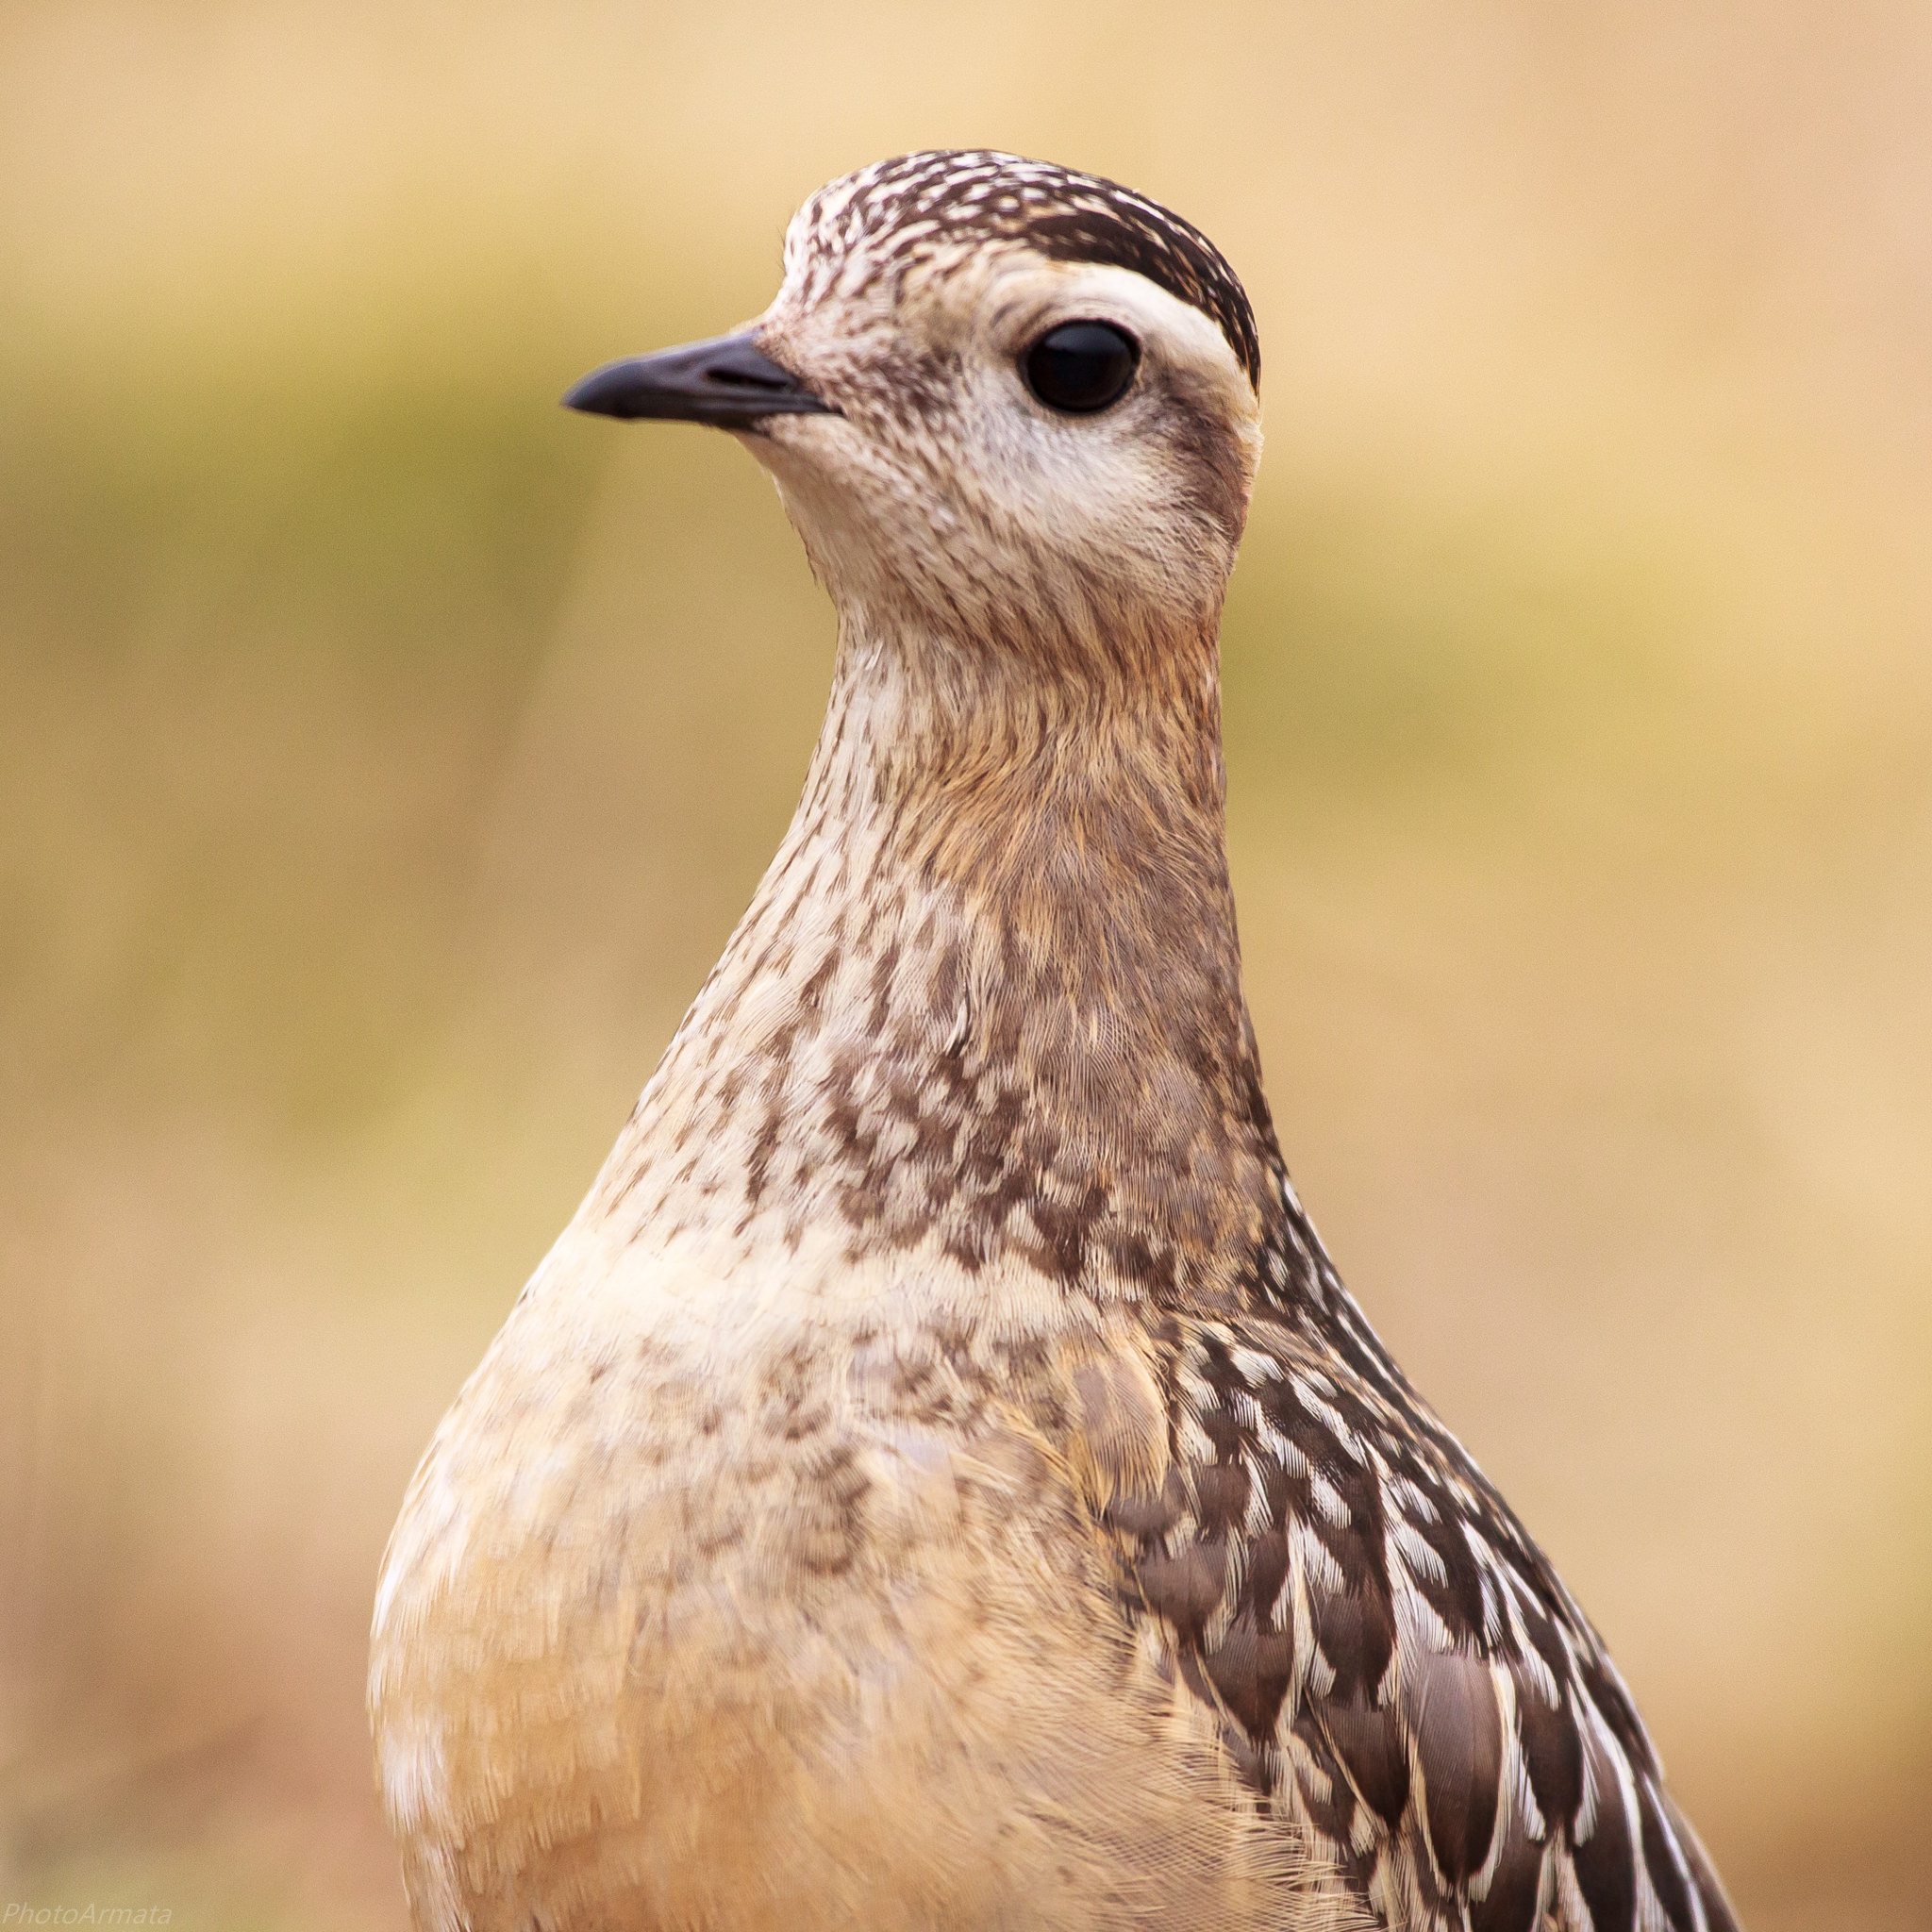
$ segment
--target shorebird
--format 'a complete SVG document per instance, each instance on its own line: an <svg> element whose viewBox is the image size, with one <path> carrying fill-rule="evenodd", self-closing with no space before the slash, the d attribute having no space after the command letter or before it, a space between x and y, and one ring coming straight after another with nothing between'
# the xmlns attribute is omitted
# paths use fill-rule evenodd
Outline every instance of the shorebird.
<svg viewBox="0 0 1932 1932"><path fill-rule="evenodd" d="M605 366L565 398L579 410L723 426L768 469L840 617L834 688L801 803L780 850L587 1196L440 1428L408 1491L378 1585L370 1686L381 1792L422 1932L739 1932L739 1928L1409 1928L1409 1932L1722 1932L1736 1923L1602 1641L1507 1506L1396 1366L1337 1274L1283 1167L1244 1002L1224 846L1217 629L1259 454L1259 347L1242 285L1198 230L1107 180L1001 154L947 152L893 158L830 184L791 224L777 298L742 332Z"/></svg>

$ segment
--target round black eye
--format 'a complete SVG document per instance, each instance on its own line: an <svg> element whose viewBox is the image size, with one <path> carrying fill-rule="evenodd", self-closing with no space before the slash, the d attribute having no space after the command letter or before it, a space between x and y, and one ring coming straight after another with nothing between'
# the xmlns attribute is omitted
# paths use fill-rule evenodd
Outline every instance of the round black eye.
<svg viewBox="0 0 1932 1932"><path fill-rule="evenodd" d="M1140 355L1138 343L1119 328L1102 322L1081 321L1063 324L1048 331L1024 353L1021 364L1027 385L1038 399L1058 411L1077 414L1095 413L1118 400L1132 381Z"/></svg>

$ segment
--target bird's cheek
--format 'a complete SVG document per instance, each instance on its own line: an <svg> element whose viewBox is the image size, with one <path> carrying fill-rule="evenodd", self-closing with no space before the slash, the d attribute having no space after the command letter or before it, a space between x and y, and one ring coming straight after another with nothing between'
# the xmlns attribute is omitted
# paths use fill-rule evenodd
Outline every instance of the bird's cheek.
<svg viewBox="0 0 1932 1932"><path fill-rule="evenodd" d="M878 562L874 517L866 513L866 490L846 475L830 473L816 453L784 449L774 445L755 452L773 477L785 511L803 543L814 575L836 599L855 592L877 572Z"/></svg>

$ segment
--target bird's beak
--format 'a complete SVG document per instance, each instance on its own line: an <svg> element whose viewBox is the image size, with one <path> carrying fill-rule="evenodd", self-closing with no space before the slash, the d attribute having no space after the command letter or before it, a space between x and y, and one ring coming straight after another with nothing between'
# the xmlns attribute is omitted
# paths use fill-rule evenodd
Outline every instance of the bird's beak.
<svg viewBox="0 0 1932 1932"><path fill-rule="evenodd" d="M758 348L754 335L746 332L613 361L579 380L561 399L566 408L625 419L688 421L742 430L774 414L840 413Z"/></svg>

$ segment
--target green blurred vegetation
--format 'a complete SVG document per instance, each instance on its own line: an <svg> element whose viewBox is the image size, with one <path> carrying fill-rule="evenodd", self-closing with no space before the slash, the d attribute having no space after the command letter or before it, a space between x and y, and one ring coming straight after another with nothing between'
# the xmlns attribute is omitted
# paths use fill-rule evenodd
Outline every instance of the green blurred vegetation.
<svg viewBox="0 0 1932 1932"><path fill-rule="evenodd" d="M767 299L784 216L823 177L908 145L992 142L1117 174L1199 219L1245 274L1262 317L1271 443L1224 640L1233 845L1255 1014L1301 1190L1401 1357L1519 1505L1617 1647L1695 1814L1758 1929L1919 1924L1932 1894L1918 1817L1932 1761L1932 139L1923 113L1932 39L1916 10L1358 8L1091 9L658 9L26 4L0 15L0 1888L41 1903L162 1899L183 1925L397 1926L401 1902L369 1790L359 1679L373 1567L415 1454L601 1155L783 831L823 703L832 624L764 479L724 438L587 424L554 408L566 382L607 356L725 327Z"/></svg>

